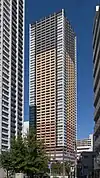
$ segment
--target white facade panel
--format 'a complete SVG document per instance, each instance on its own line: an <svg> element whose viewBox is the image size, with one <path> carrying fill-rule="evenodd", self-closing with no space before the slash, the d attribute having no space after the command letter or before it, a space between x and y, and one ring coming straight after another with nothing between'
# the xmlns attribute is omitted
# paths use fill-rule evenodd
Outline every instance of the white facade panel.
<svg viewBox="0 0 100 178"><path fill-rule="evenodd" d="M9 148L10 146L11 139L13 136L17 136L18 134L22 133L22 129L24 114L24 86L23 88L24 82L24 0L14 0L16 1L8 0L5 0L1 1L0 19L1 23L0 32L1 32L0 37L1 44L0 55L0 104L0 150L4 150Z"/></svg>

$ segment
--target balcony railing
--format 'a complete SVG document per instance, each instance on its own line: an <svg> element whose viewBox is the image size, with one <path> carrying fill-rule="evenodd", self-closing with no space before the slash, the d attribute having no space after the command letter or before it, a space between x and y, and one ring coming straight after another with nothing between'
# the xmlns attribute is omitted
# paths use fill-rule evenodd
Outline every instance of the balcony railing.
<svg viewBox="0 0 100 178"><path fill-rule="evenodd" d="M96 123L94 129L95 134L98 130L99 128L100 130L100 116Z"/></svg>
<svg viewBox="0 0 100 178"><path fill-rule="evenodd" d="M94 120L97 120L96 116L97 117L98 114L99 116L100 110L100 98L99 98L95 111L94 116Z"/></svg>
<svg viewBox="0 0 100 178"><path fill-rule="evenodd" d="M94 95L94 104L96 104L97 97L99 97L100 84L100 79L99 81Z"/></svg>
<svg viewBox="0 0 100 178"><path fill-rule="evenodd" d="M100 146L100 135L94 142L94 147L97 148Z"/></svg>

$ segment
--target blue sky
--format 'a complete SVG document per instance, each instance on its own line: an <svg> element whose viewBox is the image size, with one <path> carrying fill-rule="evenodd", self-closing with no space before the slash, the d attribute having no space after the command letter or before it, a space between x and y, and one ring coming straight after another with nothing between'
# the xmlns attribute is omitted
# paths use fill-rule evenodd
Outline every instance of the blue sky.
<svg viewBox="0 0 100 178"><path fill-rule="evenodd" d="M93 66L92 65L92 31L93 21L95 13L95 6L98 4L99 0L26 0L26 5L25 30L26 28L25 37L25 120L28 120L29 116L28 115L29 111L28 106L29 106L28 99L29 101L28 90L28 86L29 70L28 72L29 64L29 53L28 55L29 50L28 45L29 38L28 27L29 24L37 20L54 12L56 12L63 8L66 10L66 14L72 25L77 36L77 53L78 75L78 124L78 138L82 138L86 137L91 133L93 132L93 82L92 75L93 77L92 70Z"/></svg>

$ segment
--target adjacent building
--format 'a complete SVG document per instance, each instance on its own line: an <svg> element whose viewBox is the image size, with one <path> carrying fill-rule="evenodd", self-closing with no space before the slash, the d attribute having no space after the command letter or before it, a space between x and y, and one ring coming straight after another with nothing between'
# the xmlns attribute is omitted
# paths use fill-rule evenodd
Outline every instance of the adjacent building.
<svg viewBox="0 0 100 178"><path fill-rule="evenodd" d="M23 126L23 136L26 136L28 134L29 130L29 121L24 121Z"/></svg>
<svg viewBox="0 0 100 178"><path fill-rule="evenodd" d="M76 132L77 105L76 92L77 88L76 57L76 37L72 27L65 15L65 11L63 9L59 12L53 14L41 19L30 25L30 53L29 76L29 110L30 116L29 118L30 126L36 127L37 138L43 140L46 146L47 153L50 153L51 158L60 160L69 158L70 159L75 159L75 154Z"/></svg>
<svg viewBox="0 0 100 178"><path fill-rule="evenodd" d="M94 177L94 159L95 155L94 152L90 151L91 152L87 151L89 152L84 151L86 152L82 152L80 157L78 161L77 162L77 178L81 178Z"/></svg>
<svg viewBox="0 0 100 178"><path fill-rule="evenodd" d="M77 140L77 159L79 159L82 152L93 152L93 134L90 134L88 138L82 139Z"/></svg>
<svg viewBox="0 0 100 178"><path fill-rule="evenodd" d="M24 110L24 0L1 0L0 3L0 150L4 150L9 148L10 146L11 139L13 136L17 136L18 134L22 133L22 129Z"/></svg>
<svg viewBox="0 0 100 178"><path fill-rule="evenodd" d="M94 115L95 126L94 131L94 151L96 152L95 165L94 165L96 170L98 169L99 171L100 167L100 6L96 6L96 13L94 21L93 34L93 65L94 69L93 69L94 85L94 110L95 108ZM100 172L98 176L97 174L97 177L100 177Z"/></svg>

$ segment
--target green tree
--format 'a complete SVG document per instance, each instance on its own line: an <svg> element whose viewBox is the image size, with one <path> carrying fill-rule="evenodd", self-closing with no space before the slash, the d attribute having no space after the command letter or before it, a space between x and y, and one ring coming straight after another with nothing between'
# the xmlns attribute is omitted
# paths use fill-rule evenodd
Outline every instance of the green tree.
<svg viewBox="0 0 100 178"><path fill-rule="evenodd" d="M51 168L52 172L52 176L53 175L57 176L55 175L63 176L63 165L64 163L64 167L65 175L67 175L69 178L70 173L71 163L66 161L67 162L62 163L57 161L58 162L53 162Z"/></svg>
<svg viewBox="0 0 100 178"><path fill-rule="evenodd" d="M25 138L21 138L23 137L20 135L16 138L13 139L11 143L11 147L9 151L2 152L0 157L0 161L2 168L6 170L7 171L7 175L8 177L8 172L11 171L15 173L25 173L32 178L35 177L39 177L39 178L47 174L48 172L48 161L49 161L45 151L45 148L43 143L37 140L36 135L33 131L30 131Z"/></svg>
<svg viewBox="0 0 100 178"><path fill-rule="evenodd" d="M71 162L67 162L66 160L65 165L65 174L69 175L68 176L69 178L70 174L71 164Z"/></svg>
<svg viewBox="0 0 100 178"><path fill-rule="evenodd" d="M25 172L26 172L28 176L29 174L31 178L32 177L36 175L37 177L37 175L41 175L41 176L47 173L48 171L48 157L46 156L45 149L43 143L42 143L36 139L36 133L35 135L34 131L31 130L28 134L26 138L25 139L25 143L27 150L26 156L25 159L25 168L24 166Z"/></svg>
<svg viewBox="0 0 100 178"><path fill-rule="evenodd" d="M13 139L11 143L11 150L10 148L11 159L13 167L13 171L16 173L20 172L24 173L24 168L25 162L26 152L27 152L25 144L23 139L21 135L17 136L19 137Z"/></svg>
<svg viewBox="0 0 100 178"><path fill-rule="evenodd" d="M52 174L55 175L61 175L62 173L62 164L60 162L56 161L57 162L52 163L51 170L52 170Z"/></svg>
<svg viewBox="0 0 100 178"><path fill-rule="evenodd" d="M4 152L4 151L1 152L0 157L0 167L4 169L5 170L7 175L6 174L7 178L9 177L10 170L11 172L12 170L12 164L10 151L9 150L7 151Z"/></svg>

